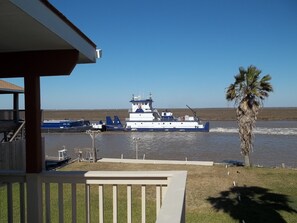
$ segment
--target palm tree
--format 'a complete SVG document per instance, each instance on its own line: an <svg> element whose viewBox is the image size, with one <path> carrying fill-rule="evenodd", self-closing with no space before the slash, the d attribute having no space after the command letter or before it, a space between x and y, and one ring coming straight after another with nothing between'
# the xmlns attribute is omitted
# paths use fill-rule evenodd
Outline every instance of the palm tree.
<svg viewBox="0 0 297 223"><path fill-rule="evenodd" d="M270 82L271 78L270 75L265 75L260 79L261 70L257 69L256 67L251 65L246 70L242 67L239 68L239 72L235 77L235 82L228 87L226 93L226 100L230 101L234 101L237 106L236 112L239 130L239 134L241 143L240 146L242 155L245 157L245 166L249 167L251 166L250 159L250 153L253 148L253 131L259 110L263 104L263 100L269 96L269 92L273 92L273 88Z"/></svg>

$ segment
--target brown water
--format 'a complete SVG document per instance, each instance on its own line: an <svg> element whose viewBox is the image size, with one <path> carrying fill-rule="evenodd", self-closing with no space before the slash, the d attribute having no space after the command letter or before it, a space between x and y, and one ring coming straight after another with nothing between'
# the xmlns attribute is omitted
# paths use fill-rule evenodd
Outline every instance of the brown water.
<svg viewBox="0 0 297 223"><path fill-rule="evenodd" d="M111 158L135 158L136 154L136 142L133 138L139 138L138 145L138 157L148 159L189 160L208 161L221 162L224 160L244 160L240 153L239 144L240 144L236 126L236 122L224 121L215 121L211 123L211 130L209 133L167 132L103 132L98 135L95 140L95 144L98 151L98 157ZM258 122L255 131L255 137L254 150L251 156L253 164L257 165L272 166L281 166L283 162L286 166L297 167L297 121L266 121ZM45 154L52 156L57 156L57 151L64 146L68 149L68 154L73 158L77 157L73 148L84 148L92 146L92 141L90 136L85 133L63 133L55 134L44 134L45 140Z"/></svg>

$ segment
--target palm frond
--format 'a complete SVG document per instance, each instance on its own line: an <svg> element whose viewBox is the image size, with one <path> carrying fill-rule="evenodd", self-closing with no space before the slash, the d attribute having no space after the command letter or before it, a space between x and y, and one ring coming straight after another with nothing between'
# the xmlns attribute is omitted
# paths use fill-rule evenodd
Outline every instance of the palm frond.
<svg viewBox="0 0 297 223"><path fill-rule="evenodd" d="M226 97L227 100L230 101L234 100L234 99L236 96L235 85L233 84L229 84L231 85L227 88Z"/></svg>
<svg viewBox="0 0 297 223"><path fill-rule="evenodd" d="M273 88L270 82L269 82L271 79L270 75L266 75L261 79L260 84L260 90L269 92L273 92Z"/></svg>
<svg viewBox="0 0 297 223"><path fill-rule="evenodd" d="M245 100L250 108L254 106L259 106L263 103L262 101L270 95L268 93L273 91L272 85L270 83L271 78L270 75L266 75L260 79L261 70L257 69L257 67L251 65L246 69L240 66L239 73L234 76L235 80L233 84L228 87L226 93L226 100L230 101L234 101L234 104L237 105L241 104Z"/></svg>
<svg viewBox="0 0 297 223"><path fill-rule="evenodd" d="M239 68L239 72L238 74L234 76L235 80L234 84L237 85L241 83L245 82L245 80L246 70L242 67Z"/></svg>
<svg viewBox="0 0 297 223"><path fill-rule="evenodd" d="M271 80L271 76L269 74L264 76L263 76L261 80L261 82L267 82Z"/></svg>

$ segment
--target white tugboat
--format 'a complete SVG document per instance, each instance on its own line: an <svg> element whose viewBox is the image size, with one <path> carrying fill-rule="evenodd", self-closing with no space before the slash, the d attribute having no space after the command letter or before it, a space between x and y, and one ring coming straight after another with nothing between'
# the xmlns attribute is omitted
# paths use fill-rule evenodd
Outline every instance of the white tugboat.
<svg viewBox="0 0 297 223"><path fill-rule="evenodd" d="M203 123L196 117L195 112L191 109L195 116L188 116L188 115L181 117L177 118L173 116L173 113L169 111L162 111L160 116L159 112L155 109L154 109L152 105L153 101L151 96L147 99L141 99L141 97L136 97L135 98L133 94L131 102L133 108L129 112L129 118L126 119L126 131L163 131L194 132L209 132L209 122Z"/></svg>

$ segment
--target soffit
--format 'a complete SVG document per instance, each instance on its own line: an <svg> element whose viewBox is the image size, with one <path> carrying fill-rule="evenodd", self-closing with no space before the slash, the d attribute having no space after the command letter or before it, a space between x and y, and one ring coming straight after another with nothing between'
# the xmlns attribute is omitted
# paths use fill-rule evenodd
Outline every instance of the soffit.
<svg viewBox="0 0 297 223"><path fill-rule="evenodd" d="M46 1L32 0L28 1L18 0L0 0L0 28L1 32L0 39L0 53L11 52L37 51L56 50L69 50L76 49L79 53L79 58L78 63L94 63L96 60L96 45L90 40L65 17L49 3Z"/></svg>
<svg viewBox="0 0 297 223"><path fill-rule="evenodd" d="M4 81L5 80L0 80L0 94L15 93L23 93L24 91L24 89L23 88L8 82Z"/></svg>

